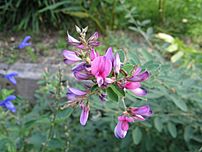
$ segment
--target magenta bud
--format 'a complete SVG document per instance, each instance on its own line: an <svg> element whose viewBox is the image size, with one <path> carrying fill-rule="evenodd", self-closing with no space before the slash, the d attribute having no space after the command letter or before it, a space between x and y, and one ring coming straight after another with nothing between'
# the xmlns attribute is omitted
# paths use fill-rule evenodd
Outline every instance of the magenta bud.
<svg viewBox="0 0 202 152"><path fill-rule="evenodd" d="M144 119L153 115L151 114L153 114L151 109L149 105L143 105L145 106L137 107L133 107L129 108L129 111L135 120L142 120L140 121L146 120Z"/></svg>
<svg viewBox="0 0 202 152"><path fill-rule="evenodd" d="M119 116L118 118L118 122L114 130L114 135L118 138L120 139L125 138L126 135L129 128L129 124L127 123L132 122L135 120L131 117L123 116Z"/></svg>

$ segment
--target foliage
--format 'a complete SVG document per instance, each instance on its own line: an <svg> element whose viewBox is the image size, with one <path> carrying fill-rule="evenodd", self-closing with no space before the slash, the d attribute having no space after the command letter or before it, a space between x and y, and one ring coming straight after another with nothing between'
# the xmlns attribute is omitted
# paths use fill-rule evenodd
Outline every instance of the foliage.
<svg viewBox="0 0 202 152"><path fill-rule="evenodd" d="M180 64L184 65L189 68L192 68L198 64L202 64L202 52L193 48L190 46L186 45L183 41L178 38L174 38L170 35L168 35L164 33L158 33L157 36L160 39L164 40L164 47L160 47L164 49L166 52L172 56L170 58L171 62L175 63L176 62L183 58L183 60L184 62ZM163 54L165 53L164 51Z"/></svg>
<svg viewBox="0 0 202 152"><path fill-rule="evenodd" d="M142 67L150 71L152 78L143 85L150 89L147 98L135 99L128 91L126 104L137 106L144 104L148 101L154 112L154 116L146 122L137 122L131 126L130 130L124 140L118 140L113 135L113 130L116 122L116 118L122 107L111 101L107 101L107 104L102 104L96 96L90 100L94 101L91 108L91 119L85 127L79 126L79 119L80 109L74 109L70 108L63 110L59 109L66 102L65 95L67 82L76 87L81 85L73 81L66 77L60 75L60 71L57 75L51 75L45 72L43 79L39 82L40 87L36 94L36 103L32 104L25 100L18 98L15 104L17 107L17 115L1 112L0 143L0 151L66 151L97 151L101 152L110 151L114 152L123 151L138 151L142 152L149 151L157 152L180 151L198 151L201 147L201 138L202 132L200 115L201 116L202 103L201 102L202 92L201 76L197 73L192 73L192 71L184 68L176 67L166 61L159 55L158 51L153 50L151 53L148 53L148 48L139 45L131 41L124 33L117 35L118 38L110 37L103 40L108 42L117 50L127 50L121 46L127 45L128 51L128 60L132 63L143 65Z"/></svg>
<svg viewBox="0 0 202 152"><path fill-rule="evenodd" d="M70 1L62 0L50 1L46 0L42 1L37 0L29 2L24 0L18 0L17 4L15 0L11 0L1 2L0 13L2 16L0 21L1 29L13 29L13 26L21 30L26 30L30 27L35 31L39 31L39 27L40 28L45 25L50 27L59 28L57 27L66 29L67 27L71 27L75 24L79 25L88 23L88 25L91 25L100 29L104 33L106 28L114 29L115 28L119 28L125 25L125 20L123 14L124 12L122 8L119 4L117 0L111 0L99 1L95 0L91 1L79 0Z"/></svg>

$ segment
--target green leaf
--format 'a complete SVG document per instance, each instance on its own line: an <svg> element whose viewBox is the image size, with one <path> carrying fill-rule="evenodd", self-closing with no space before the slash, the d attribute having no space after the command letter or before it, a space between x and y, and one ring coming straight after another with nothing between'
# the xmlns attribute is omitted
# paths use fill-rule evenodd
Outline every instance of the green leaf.
<svg viewBox="0 0 202 152"><path fill-rule="evenodd" d="M122 69L128 73L129 75L134 68L134 65L127 63L128 64L124 64L122 68Z"/></svg>
<svg viewBox="0 0 202 152"><path fill-rule="evenodd" d="M61 120L65 120L66 119L72 114L73 110L72 108L68 108L63 110L58 111L56 118L57 121Z"/></svg>
<svg viewBox="0 0 202 152"><path fill-rule="evenodd" d="M124 90L118 87L117 85L113 84L111 85L110 86L110 87L117 95L121 97L125 96L125 94Z"/></svg>
<svg viewBox="0 0 202 152"><path fill-rule="evenodd" d="M63 13L73 16L81 18L87 18L91 16L87 13L85 12L69 12L63 11Z"/></svg>
<svg viewBox="0 0 202 152"><path fill-rule="evenodd" d="M145 60L147 61L151 61L153 59L152 55L146 50L144 49L143 48L140 52Z"/></svg>
<svg viewBox="0 0 202 152"><path fill-rule="evenodd" d="M149 71L155 71L158 67L159 69L160 64L152 61L149 61L145 63L142 67L144 69L149 69Z"/></svg>
<svg viewBox="0 0 202 152"><path fill-rule="evenodd" d="M45 141L46 137L44 135L43 136L41 132L39 133L39 132L32 135L32 136L27 139L28 143L32 144L32 146L33 144L35 148L40 148L42 143Z"/></svg>
<svg viewBox="0 0 202 152"><path fill-rule="evenodd" d="M63 2L58 2L54 4L50 5L49 5L46 7L38 11L38 13L42 13L49 10L53 10L62 5L66 4L70 4L70 2L68 1L61 1Z"/></svg>
<svg viewBox="0 0 202 152"><path fill-rule="evenodd" d="M193 132L191 126L186 126L184 130L184 140L187 142L189 142L193 135Z"/></svg>
<svg viewBox="0 0 202 152"><path fill-rule="evenodd" d="M175 125L172 123L170 122L167 124L168 130L173 138L176 138L177 134L177 130Z"/></svg>
<svg viewBox="0 0 202 152"><path fill-rule="evenodd" d="M167 49L166 47L166 51L167 51L171 53L177 51L178 47L178 45L176 44L171 44Z"/></svg>
<svg viewBox="0 0 202 152"><path fill-rule="evenodd" d="M142 138L142 133L139 127L136 127L135 130L132 131L132 136L134 144L137 144L135 145L139 144Z"/></svg>
<svg viewBox="0 0 202 152"><path fill-rule="evenodd" d="M118 96L113 90L111 87L108 87L107 90L107 94L109 98L113 101L118 101Z"/></svg>
<svg viewBox="0 0 202 152"><path fill-rule="evenodd" d="M160 132L161 132L163 128L163 124L160 118L159 117L155 117L154 120L154 125L156 129Z"/></svg>
<svg viewBox="0 0 202 152"><path fill-rule="evenodd" d="M91 88L91 92L93 92L98 89L98 85L97 84L95 85Z"/></svg>
<svg viewBox="0 0 202 152"><path fill-rule="evenodd" d="M65 146L63 141L56 138L54 138L50 140L48 144L48 148L52 150L55 149L57 149L58 147L58 149L64 146Z"/></svg>
<svg viewBox="0 0 202 152"><path fill-rule="evenodd" d="M188 111L187 106L184 101L181 100L174 96L170 96L170 97L177 107L181 109L183 111L187 111L187 109Z"/></svg>
<svg viewBox="0 0 202 152"><path fill-rule="evenodd" d="M173 63L180 59L184 54L184 52L180 51L178 52L171 57L171 62L173 62Z"/></svg>

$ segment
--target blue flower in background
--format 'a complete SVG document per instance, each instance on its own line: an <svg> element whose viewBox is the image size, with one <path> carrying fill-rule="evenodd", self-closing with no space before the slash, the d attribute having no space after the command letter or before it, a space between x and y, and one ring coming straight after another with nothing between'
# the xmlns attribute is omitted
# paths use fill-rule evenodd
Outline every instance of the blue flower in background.
<svg viewBox="0 0 202 152"><path fill-rule="evenodd" d="M31 36L26 36L23 40L19 45L18 48L21 49L25 48L26 47L31 45L31 42L27 42L31 39Z"/></svg>
<svg viewBox="0 0 202 152"><path fill-rule="evenodd" d="M7 74L3 77L5 78L11 82L12 84L16 85L16 83L15 76L19 75L15 72L13 72L8 74Z"/></svg>
<svg viewBox="0 0 202 152"><path fill-rule="evenodd" d="M1 106L11 111L12 112L16 112L16 108L15 107L11 101L11 100L15 100L16 98L16 96L12 95L8 96L5 100L0 101L0 106Z"/></svg>

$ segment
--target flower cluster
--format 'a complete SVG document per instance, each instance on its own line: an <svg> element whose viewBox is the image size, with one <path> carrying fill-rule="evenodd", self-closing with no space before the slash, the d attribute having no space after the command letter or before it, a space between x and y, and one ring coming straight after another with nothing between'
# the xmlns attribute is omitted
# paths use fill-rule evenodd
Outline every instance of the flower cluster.
<svg viewBox="0 0 202 152"><path fill-rule="evenodd" d="M16 99L16 96L12 95L10 95L8 96L4 98L6 99L0 100L0 106L11 111L12 112L16 112L16 108L15 107L11 101ZM12 83L13 85L17 85L16 84L15 76L17 76L17 73L15 72L7 74L3 77ZM1 96L4 97L3 93Z"/></svg>
<svg viewBox="0 0 202 152"><path fill-rule="evenodd" d="M74 88L68 88L67 95L68 102L68 106L80 105L82 111L80 117L80 121L81 125L85 125L88 119L90 108L89 99L88 101L89 96L94 94L98 96L102 102L107 100L108 93L107 89L114 86L125 94L126 90L133 92L137 96L145 96L148 92L142 87L141 82L146 81L150 75L148 71L142 71L141 67L132 66L131 72L126 72L123 67L125 63L122 63L119 53L115 52L114 54L112 47L109 47L103 55L95 49L95 48L101 44L98 41L99 34L96 32L86 40L86 36L87 28L81 29L76 26L76 29L80 36L78 40L68 34L68 38L67 39L70 45L74 46L76 48L74 51L66 50L63 51L64 63L69 65L76 64L72 69L72 72L75 78L79 81L85 80L89 84L85 85L86 89L82 90ZM125 137L129 127L129 122L142 121L147 117L151 116L152 112L149 106L147 105L139 107L131 107L127 108L124 103L125 111L118 118L118 123L114 129L114 133L117 138L123 138Z"/></svg>

